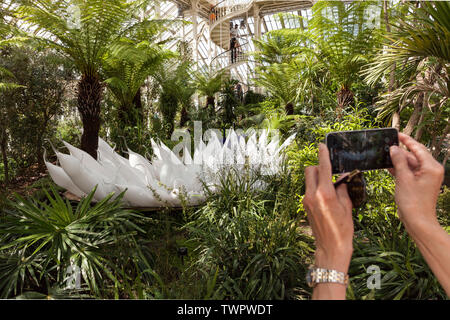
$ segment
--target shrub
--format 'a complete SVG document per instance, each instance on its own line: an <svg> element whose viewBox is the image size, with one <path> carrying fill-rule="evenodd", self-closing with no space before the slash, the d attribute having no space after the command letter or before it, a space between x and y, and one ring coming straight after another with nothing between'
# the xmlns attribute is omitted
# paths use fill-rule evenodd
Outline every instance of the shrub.
<svg viewBox="0 0 450 320"><path fill-rule="evenodd" d="M417 248L396 216L391 213L374 217L366 216L363 219L364 224L358 224L362 231L354 240L354 251L349 271L350 279L350 284L348 292L348 298L355 299L446 299L446 294L440 285ZM380 289L369 289L367 284L371 273L366 272L372 264L380 269Z"/></svg>
<svg viewBox="0 0 450 320"><path fill-rule="evenodd" d="M218 194L210 196L206 205L196 213L194 220L187 224L186 228L190 233L200 244L197 249L198 259L190 268L201 270L215 280L215 288L211 296L215 298L238 299L279 299L294 298L299 289L304 294L304 279L311 250L311 243L310 238L301 232L297 223L297 219L291 217L288 210L283 209L283 203L278 200L267 200L264 193L253 188L256 181L255 175L248 175L232 171L223 173ZM269 186L266 190L273 190Z"/></svg>
<svg viewBox="0 0 450 320"><path fill-rule="evenodd" d="M64 199L52 188L45 202L32 199L25 199L16 194L16 201L10 201L9 209L5 209L5 214L0 221L0 297L7 298L30 290L47 293L52 288L63 288L66 284L68 268L81 270L81 286L89 294L98 297L117 297L135 283L136 279L151 281L152 271L148 262L149 258L142 246L136 239L136 234L144 232L137 224L147 219L143 216L121 208L121 200L123 193L113 200L113 193L96 204L90 205L95 189L73 207L69 201Z"/></svg>

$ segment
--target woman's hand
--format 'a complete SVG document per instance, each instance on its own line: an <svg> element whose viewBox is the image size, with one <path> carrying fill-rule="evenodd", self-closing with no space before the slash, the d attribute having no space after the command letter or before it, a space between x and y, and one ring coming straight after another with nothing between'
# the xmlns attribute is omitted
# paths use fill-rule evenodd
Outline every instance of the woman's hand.
<svg viewBox="0 0 450 320"><path fill-rule="evenodd" d="M338 271L347 273L353 250L353 235L352 204L347 192L347 185L341 184L336 190L332 182L332 172L328 148L323 144L319 144L319 165L307 167L305 171L306 190L303 204L308 214L308 218L316 243L316 247L315 266L322 268L333 269Z"/></svg>
<svg viewBox="0 0 450 320"><path fill-rule="evenodd" d="M410 151L394 146L390 148L391 157L394 167L390 171L395 177L396 182L395 199L398 206L398 213L400 219L410 233L415 233L417 228L424 224L437 224L436 211L436 205L440 188L442 184L444 175L444 169L442 165L438 163L428 151L425 146L405 134L399 133L399 141L403 143Z"/></svg>
<svg viewBox="0 0 450 320"><path fill-rule="evenodd" d="M407 135L399 133L399 139L410 151L393 146L390 151L394 169L389 171L395 176L396 183L395 198L398 208L399 218L403 223L436 277L448 295L450 295L450 235L440 226L436 216L436 204L444 174L444 168L432 156L424 146Z"/></svg>

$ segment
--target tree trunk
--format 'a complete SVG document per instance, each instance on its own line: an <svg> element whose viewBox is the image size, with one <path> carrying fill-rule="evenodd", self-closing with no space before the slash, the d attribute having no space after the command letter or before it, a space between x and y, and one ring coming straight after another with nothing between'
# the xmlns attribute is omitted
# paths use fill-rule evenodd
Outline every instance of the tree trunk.
<svg viewBox="0 0 450 320"><path fill-rule="evenodd" d="M6 134L3 134L0 142L0 146L2 154L3 166L4 166L5 186L7 186L9 181L9 170L8 166L7 149L7 141Z"/></svg>
<svg viewBox="0 0 450 320"><path fill-rule="evenodd" d="M89 154L97 160L98 141L100 126L100 106L102 98L103 86L98 76L96 75L83 75L78 84L78 95L77 99L78 105L78 109L80 113L83 125L83 133L81 139L81 149Z"/></svg>
<svg viewBox="0 0 450 320"><path fill-rule="evenodd" d="M182 106L181 113L180 123L180 127L183 127L189 119L189 117L185 106Z"/></svg>
<svg viewBox="0 0 450 320"><path fill-rule="evenodd" d="M407 124L402 132L408 135L411 135L414 130L415 127L418 123L423 109L424 99L424 94L422 91L418 96L414 104L414 109Z"/></svg>
<svg viewBox="0 0 450 320"><path fill-rule="evenodd" d="M294 113L294 106L292 102L290 102L285 105L285 109L286 115L293 115Z"/></svg>
<svg viewBox="0 0 450 320"><path fill-rule="evenodd" d="M338 91L337 96L337 113L339 118L340 118L343 110L347 107L354 104L354 95L352 91L345 87L343 87Z"/></svg>
<svg viewBox="0 0 450 320"><path fill-rule="evenodd" d="M215 110L215 97L213 96L208 96L207 99L206 104L206 108L211 107L211 110L214 114Z"/></svg>

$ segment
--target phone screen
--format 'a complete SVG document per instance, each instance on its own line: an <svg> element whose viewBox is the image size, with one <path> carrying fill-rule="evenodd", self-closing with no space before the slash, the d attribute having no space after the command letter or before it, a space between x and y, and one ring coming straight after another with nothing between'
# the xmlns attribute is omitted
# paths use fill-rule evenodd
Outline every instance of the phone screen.
<svg viewBox="0 0 450 320"><path fill-rule="evenodd" d="M326 138L326 143L329 150L333 174L350 172L356 169L363 171L376 169L391 168L392 164L389 151L390 146L394 145L398 145L398 131L394 128L383 128L381 129L375 129L351 131L333 132L328 134Z"/></svg>

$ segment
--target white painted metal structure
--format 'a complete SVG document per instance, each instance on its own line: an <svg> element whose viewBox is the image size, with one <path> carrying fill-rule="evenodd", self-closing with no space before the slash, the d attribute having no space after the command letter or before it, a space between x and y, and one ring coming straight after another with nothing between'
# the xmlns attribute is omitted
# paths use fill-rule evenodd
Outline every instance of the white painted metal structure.
<svg viewBox="0 0 450 320"><path fill-rule="evenodd" d="M254 72L254 63L248 59L248 53L254 50L252 39L258 39L266 32L277 29L286 28L299 28L298 21L287 21L274 15L280 12L289 12L309 18L311 14L310 10L315 0L190 0L172 0L179 8L178 12L182 15L184 19L193 22L189 32L183 34L183 39L192 43L194 58L199 64L208 64L214 69L225 69L231 76L245 85L249 84ZM238 41L239 47L235 61L231 61L230 42L230 24L237 24L239 28Z"/></svg>

